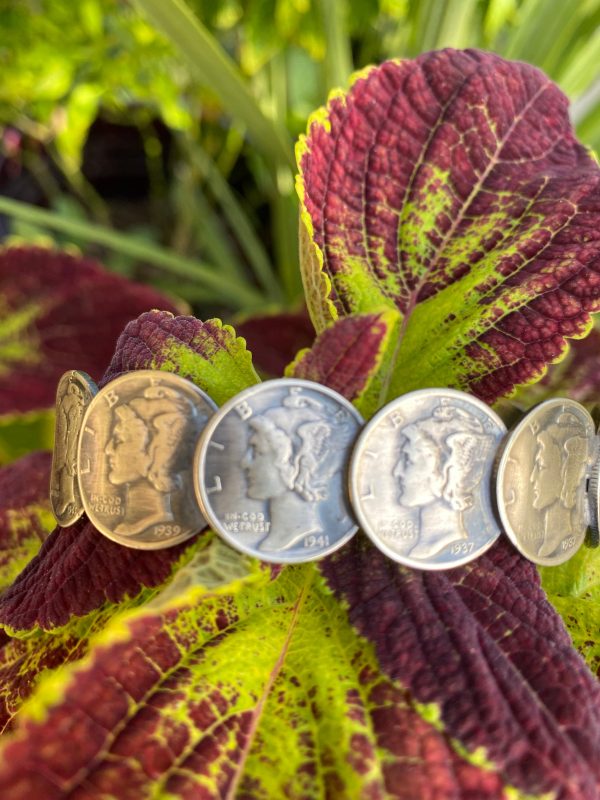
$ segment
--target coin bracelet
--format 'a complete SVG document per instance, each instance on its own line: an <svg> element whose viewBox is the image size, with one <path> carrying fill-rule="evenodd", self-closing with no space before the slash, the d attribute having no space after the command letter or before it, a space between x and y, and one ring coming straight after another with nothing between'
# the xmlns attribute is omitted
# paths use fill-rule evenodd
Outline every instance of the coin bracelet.
<svg viewBox="0 0 600 800"><path fill-rule="evenodd" d="M312 381L287 378L266 381L246 389L218 409L213 400L190 381L165 371L141 370L123 374L99 391L86 373L71 371L62 376L57 389L55 443L50 484L51 507L60 526L71 525L85 513L100 532L122 545L143 549L158 549L182 543L209 523L224 540L241 552L275 563L297 563L321 558L344 546L360 527L380 550L397 562L416 569L437 570L460 566L482 555L504 531L522 555L540 565L557 565L570 558L585 541L596 546L599 538L599 439L591 415L577 402L564 398L547 400L525 415L508 434L502 419L483 402L463 392L449 389L419 389L391 401L366 424L353 406L337 392Z"/></svg>

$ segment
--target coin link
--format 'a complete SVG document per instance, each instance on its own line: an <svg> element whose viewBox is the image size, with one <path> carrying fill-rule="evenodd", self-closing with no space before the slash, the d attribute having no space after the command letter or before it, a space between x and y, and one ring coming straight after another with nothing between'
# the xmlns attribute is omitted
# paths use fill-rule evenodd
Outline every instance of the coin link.
<svg viewBox="0 0 600 800"><path fill-rule="evenodd" d="M370 420L359 437L353 451L350 468L350 494L353 506L364 531L378 548L393 560L413 568L428 570L447 569L467 563L485 552L502 532L493 513L491 494L491 473L494 454L507 429L498 416L481 401L464 393L449 389L425 389L411 392L392 401Z"/></svg>
<svg viewBox="0 0 600 800"><path fill-rule="evenodd" d="M586 524L591 523L595 543L600 539L599 523L600 509L600 459L598 455L598 437L594 432L593 420L582 405L567 399L554 399L541 404L526 415L506 438L497 455L498 466L495 477L498 513L509 538L523 555L536 563L548 565L561 563L571 557L583 542ZM109 409L119 401L117 382L145 378L156 385L173 380L202 398L208 405L211 412L216 410L216 405L193 384L173 374L160 371L142 370L121 376L98 393L97 385L85 374L74 370L63 374L57 389L57 409L56 440L51 477L51 503L59 524L70 525L80 517L87 502L87 493L81 490L81 483L86 483L85 477L81 476L82 455L90 450L81 444L92 401L99 395L106 401ZM538 478L546 468L560 471L561 466L546 467L542 454L552 446L551 433L572 433L563 442L554 440L556 457L570 460L561 485L565 482L573 486L573 494L577 499L570 506L573 528L568 527L558 546L567 542L563 552L555 553L549 543L550 551L536 553L523 541L534 534L526 528L515 526L509 510L511 503L507 494L507 471L518 446L518 439L528 427L536 437L536 451L533 457L535 468L529 476L532 483L537 468ZM265 382L257 387L251 387L230 400L222 409L218 420L212 420L210 427L201 438L194 455L193 482L199 507L197 511L203 510L220 534L233 546L267 561L289 563L319 558L343 545L350 537L335 538L335 546L330 546L328 533L320 530L310 534L310 540L304 531L296 537L310 542L309 553L294 553L292 545L278 546L271 552L258 541L254 547L241 547L234 535L245 529L257 530L263 525L261 533L267 533L269 523L263 512L251 512L247 520L243 512L241 518L229 524L225 533L207 498L213 492L222 490L218 474L212 488L204 484L205 453L201 448L201 442L206 441L222 419L233 409L243 423L255 415L249 400L259 392L273 390L276 385L286 387L290 393L311 389L333 398L352 414L357 427L363 422L361 416L341 395L316 383L288 378ZM419 545L414 551L414 559L406 555L400 556L396 548L390 548L375 534L364 513L357 490L360 469L357 465L362 446L378 420L389 418L397 429L403 422L400 407L407 402L406 398L424 401L437 393L440 398L445 394L447 404L450 396L465 403L478 404L491 418L495 416L487 406L469 395L458 391L437 389L412 392L386 405L364 428L355 445L351 463L349 487L352 505L366 532L378 547L391 558L418 569L442 569L466 563L481 554L497 538L492 536L485 548L473 547L451 563L438 563L437 553L427 553L428 546ZM95 510L91 510L90 518L103 533L118 542L130 546L151 549L174 545L192 535L196 531L182 531L178 524L169 525L171 518L163 520L161 541L141 541L121 538L111 526L107 526L98 519ZM288 407L282 402L279 412L267 409L254 417L269 427L268 414L278 416L281 424L282 414L298 413L299 406L293 411L293 401ZM539 424L539 415L553 406L560 410L563 417L547 424L541 432L532 428ZM122 516L123 510L111 494L104 506L104 515ZM398 526L386 535L402 539L413 536L408 522L402 531ZM316 418L310 414L303 420L306 430L317 431ZM542 516L529 513L527 522L532 526ZM575 459L567 452L570 446L572 451L576 444L581 445ZM472 440L476 430L465 431L465 442ZM539 495L534 491L532 508L537 510ZM417 419L407 428L415 434L419 423ZM78 447L77 459L69 458L69 454L74 450L74 442ZM577 416L584 418L579 420L586 430L576 430ZM248 474L256 476L250 480L256 484L257 469L253 468ZM308 446L302 454L306 461L312 449ZM253 499L251 492L258 490L249 487L245 499ZM552 498L558 514L560 497ZM137 535L140 531L133 531L134 525L124 536ZM310 504L299 507L307 514L310 509ZM405 475L397 465L398 476L401 480ZM67 482L75 484L73 491L68 491ZM312 446L318 447L318 437L312 440ZM426 415L420 422L422 427L427 424ZM321 419L321 432L328 426ZM545 512L546 522L554 515ZM572 430L567 430L569 413ZM424 528L428 539L435 537ZM253 435L260 442L261 437L255 431ZM275 540L270 533L263 538ZM546 482L546 495L551 482ZM179 423L183 425L183 419L179 414ZM262 444L266 441L263 429ZM171 423L178 417L171 415ZM278 433L287 433L280 428ZM553 504L547 503L541 509ZM528 505L521 503L522 509ZM453 537L451 530L448 539ZM209 442L214 447L217 443Z"/></svg>

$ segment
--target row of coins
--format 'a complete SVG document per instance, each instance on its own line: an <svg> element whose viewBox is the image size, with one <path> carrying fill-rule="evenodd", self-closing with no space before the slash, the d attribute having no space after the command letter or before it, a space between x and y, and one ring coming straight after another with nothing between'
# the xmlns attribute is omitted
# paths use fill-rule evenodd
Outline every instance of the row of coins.
<svg viewBox="0 0 600 800"><path fill-rule="evenodd" d="M579 404L566 398L547 401L525 416L509 435L501 419L484 403L462 392L444 388L413 391L389 403L366 425L355 408L336 392L310 381L287 379L268 381L247 389L218 409L212 400L192 383L168 372L138 371L120 376L100 391L81 371L65 373L58 387L56 437L51 482L51 503L59 525L71 525L84 511L100 532L122 545L151 550L178 544L202 529L206 519L233 548L270 562L289 563L318 559L340 548L361 528L393 560L418 569L446 569L464 564L485 552L504 530L521 553L538 564L555 565L571 557L584 540L589 524L598 532L597 438L591 415Z"/></svg>

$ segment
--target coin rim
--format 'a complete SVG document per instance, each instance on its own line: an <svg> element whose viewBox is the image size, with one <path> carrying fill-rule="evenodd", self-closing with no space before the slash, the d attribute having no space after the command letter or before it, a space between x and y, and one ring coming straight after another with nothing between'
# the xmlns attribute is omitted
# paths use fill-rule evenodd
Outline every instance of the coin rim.
<svg viewBox="0 0 600 800"><path fill-rule="evenodd" d="M351 500L355 514L359 520L362 529L376 547L391 559L396 562L415 569L426 571L438 571L447 570L462 566L481 556L496 542L502 531L497 519L493 517L497 530L496 535L474 552L452 562L431 563L413 560L394 551L374 533L370 530L371 524L362 510L358 493L358 468L360 451L372 430L377 427L378 422L399 406L409 400L421 397L448 397L465 400L486 413L499 428L504 438L507 430L501 418L486 403L467 393L458 390L440 387L433 387L411 391L398 397L388 403L371 418L357 439L350 459L349 480L349 487ZM493 486L489 486L490 504L494 511L494 495Z"/></svg>
<svg viewBox="0 0 600 800"><path fill-rule="evenodd" d="M596 427L592 416L584 406L576 401L569 398L551 398L535 405L508 433L503 444L497 460L496 475L496 505L504 531L519 553L533 563L543 566L557 566L567 561L575 555L585 541L588 524L580 536L581 541L572 551L568 551L564 558L558 560L547 557L542 558L525 553L521 546L505 511L505 505L501 493L501 489L511 446L515 441L533 415L541 408L548 408L552 406L568 404L582 410L587 416L593 432L589 438L592 443L596 433ZM589 473L593 464L588 464L586 474L589 478ZM584 505L588 504L588 499L584 497Z"/></svg>
<svg viewBox="0 0 600 800"><path fill-rule="evenodd" d="M364 419L354 406L338 392L319 383L303 379L291 378L278 378L259 383L247 388L227 401L208 422L198 442L194 456L194 487L197 501L203 514L218 535L236 550L268 563L285 564L304 563L319 560L341 548L355 535L359 528L356 521L348 533L332 544L312 556L303 558L281 557L274 557L268 554L258 553L252 549L241 545L227 532L223 531L218 517L212 513L209 503L203 496L205 478L206 454L210 438L222 420L241 402L266 389L295 385L326 395L336 401L352 414L360 427L364 425ZM349 457L346 465L346 480L342 480L342 486L347 483L347 474L349 466ZM350 519L353 520L353 507L349 502ZM349 456L352 452L350 447Z"/></svg>
<svg viewBox="0 0 600 800"><path fill-rule="evenodd" d="M59 515L56 510L52 490L54 482L57 449L56 445L57 417L54 424L54 445L52 455L50 478L49 495L51 510L55 520L60 527L65 528L71 526L83 516L84 510L79 483L79 470L77 469L76 482L76 488L79 495L79 503L77 509L70 515ZM55 410L57 406L59 394L63 382L69 381L73 378L80 379L84 387L89 391L90 395L82 420L77 443L77 467L79 466L79 435L83 427L83 421L87 409L99 391L98 386L88 373L78 370L67 370L58 381L55 397Z"/></svg>
<svg viewBox="0 0 600 800"><path fill-rule="evenodd" d="M208 394L191 381L177 374L161 370L146 370L133 370L120 375L103 386L97 393L88 407L82 421L77 450L78 466L80 462L84 430L93 406L96 400L101 397L105 389L118 387L121 383L125 383L132 378L145 377L149 378L166 377L170 380L175 379L175 381L196 392L213 410L213 414L218 410L218 406ZM78 484L85 512L90 521L98 531L111 540L121 545L138 550L155 550L166 549L178 545L200 532L206 526L207 521L196 530L180 535L166 543L162 541L159 543L124 540L112 532L102 523L97 523L89 511L84 499L84 493L81 489L80 475L78 470Z"/></svg>

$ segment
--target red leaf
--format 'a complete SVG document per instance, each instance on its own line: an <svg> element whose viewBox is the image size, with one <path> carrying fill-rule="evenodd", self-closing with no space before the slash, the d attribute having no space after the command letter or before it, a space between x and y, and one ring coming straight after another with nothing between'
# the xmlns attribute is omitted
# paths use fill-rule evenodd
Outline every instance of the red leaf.
<svg viewBox="0 0 600 800"><path fill-rule="evenodd" d="M400 567L358 536L350 544L323 563L323 571L336 596L349 606L350 621L375 647L383 673L408 688L414 702L437 705L445 733L471 751L481 746L507 782L531 794L556 791L560 800L590 800L599 796L600 774L600 688L571 643L563 624L544 596L535 567L516 553L504 539L470 565L446 572L421 572Z"/></svg>
<svg viewBox="0 0 600 800"><path fill-rule="evenodd" d="M173 607L142 609L102 635L85 661L58 676L49 697L41 686L35 715L28 709L5 746L0 771L0 789L15 798L37 795L49 800L71 794L115 793L120 797L142 797L158 789L178 797L362 797L380 800L387 796L406 800L462 797L466 800L500 800L505 797L503 780L495 771L472 764L454 749L446 736L416 712L408 693L377 673L368 649L349 628L342 611L333 610L332 629L314 615L332 600L320 582L311 591L313 565L292 577L290 570L270 587L269 597L249 585L248 592L180 598ZM287 758L301 766L289 783L283 779L274 793L282 752L275 737L287 714L298 746ZM329 655L331 674L312 668L320 646ZM296 592L304 574L308 608L303 611ZM327 686L338 678L345 688L340 697ZM67 730L71 747L63 747L61 732ZM309 632L319 636L319 644L310 641ZM340 739L330 737L336 726Z"/></svg>
<svg viewBox="0 0 600 800"><path fill-rule="evenodd" d="M0 367L0 414L52 407L55 401L56 386L61 373L74 368L87 372L96 380L100 377L113 352L116 340L128 321L145 311L158 307L172 311L176 310L174 302L152 289L107 272L97 263L89 259L53 250L33 247L0 250L0 310L5 318L0 336L4 339Z"/></svg>
<svg viewBox="0 0 600 800"><path fill-rule="evenodd" d="M367 70L357 78L346 96L336 92L325 109L316 113L298 150L303 217L313 238L314 257L304 258L305 285L321 287L312 293L311 310L316 321L357 313L367 313L386 306L400 310L404 322L390 382L390 397L423 386L442 385L469 390L490 402L542 374L566 349L566 338L585 335L590 329L590 313L600 309L600 169L575 138L567 114L567 99L538 69L522 63L511 63L487 52L445 50Z"/></svg>
<svg viewBox="0 0 600 800"><path fill-rule="evenodd" d="M237 334L244 337L253 356L253 361L260 371L271 377L280 377L289 363L295 357L299 350L310 346L314 340L315 332L307 312L304 308L301 312L255 316L247 318L236 325Z"/></svg>
<svg viewBox="0 0 600 800"><path fill-rule="evenodd" d="M153 587L165 581L177 560L194 539L165 550L141 551L121 546L100 534L85 517L67 529L57 528L46 541L37 555L0 598L0 623L14 630L26 630L38 626L46 630L66 624L73 615L82 616L108 602L117 603L126 596L135 596L145 587Z"/></svg>

